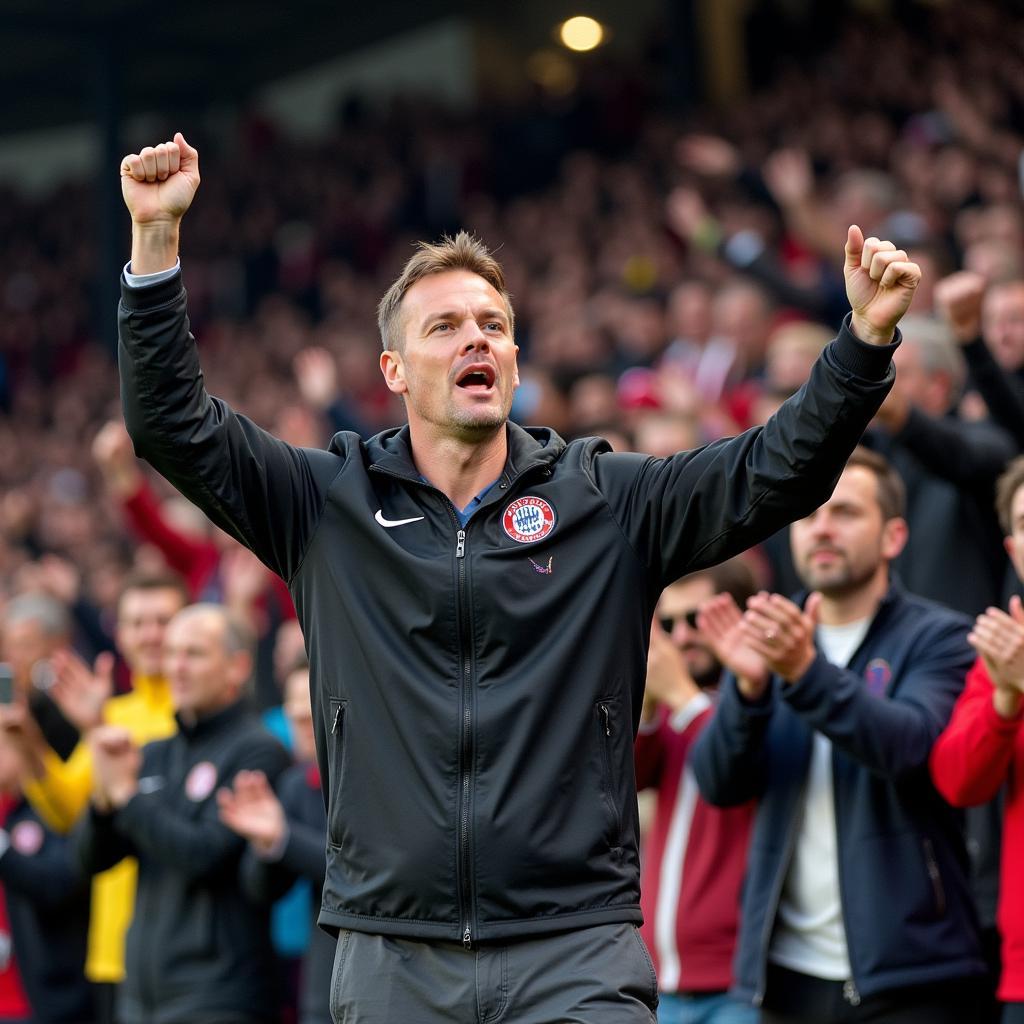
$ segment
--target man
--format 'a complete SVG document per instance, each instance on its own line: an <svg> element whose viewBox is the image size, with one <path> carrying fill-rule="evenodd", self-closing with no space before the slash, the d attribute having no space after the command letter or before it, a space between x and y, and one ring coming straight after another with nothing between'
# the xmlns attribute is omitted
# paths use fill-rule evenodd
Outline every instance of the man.
<svg viewBox="0 0 1024 1024"><path fill-rule="evenodd" d="M163 673L164 636L169 621L187 604L187 593L180 578L170 573L138 573L128 578L118 601L114 640L130 671L132 690L126 694L111 697L110 666L94 675L70 650L56 650L50 659L55 671L54 693L64 714L84 736L65 762L47 744L40 745L34 730L19 730L10 710L0 708L0 723L33 749L27 752L30 767L23 780L25 796L50 828L62 834L70 831L87 806L93 783L93 758L87 735L101 723L126 728L135 744L141 744L172 735L176 728L170 691ZM101 1021L113 1021L114 987L124 978L124 940L135 903L135 861L129 858L93 879L86 976L97 985L97 1009Z"/></svg>
<svg viewBox="0 0 1024 1024"><path fill-rule="evenodd" d="M312 884L315 895L313 918L315 922L325 875L326 819L315 755L308 663L303 660L286 675L284 708L291 729L296 763L280 777L276 795L261 772L242 772L236 777L233 789L222 789L218 795L221 820L250 843L241 865L242 885L249 897L267 903L282 896L300 878ZM314 928L302 962L299 1024L321 1024L330 1019L329 997L334 945L329 934Z"/></svg>
<svg viewBox="0 0 1024 1024"><path fill-rule="evenodd" d="M979 616L968 640L979 654L947 728L937 741L931 755L931 771L937 788L956 807L972 807L991 801L1007 781L997 921L1002 940L1002 968L997 996L1007 1004L1002 1019L1007 1024L1024 1022L1024 891L1021 884L1019 862L1024 843L1024 791L1021 787L1024 745L1024 608L1018 595L1010 599L1009 614L992 607ZM1024 579L1024 458L1014 459L998 483L996 504L1004 531L1006 551L1019 578Z"/></svg>
<svg viewBox="0 0 1024 1024"><path fill-rule="evenodd" d="M497 1013L501 1004L519 1021L650 1022L657 981L635 928L641 921L632 741L639 719L650 623L658 596L668 582L733 555L825 499L842 463L887 390L895 326L920 276L901 251L850 228L846 259L853 318L817 366L807 389L761 431L667 459L612 453L595 438L566 445L549 430L526 431L506 421L518 378L511 308L500 267L483 246L464 234L439 246L421 245L379 305L386 386L405 400L409 424L364 443L356 435L338 434L327 451L292 449L204 392L176 262L179 224L199 184L198 155L179 133L173 141L124 158L121 186L134 223L132 257L123 292L120 328L124 410L136 451L290 583L310 655L319 766L328 802L328 861L320 924L339 933L332 1013L355 1024L403 1019L429 1024Z"/></svg>
<svg viewBox="0 0 1024 1024"><path fill-rule="evenodd" d="M637 788L655 787L657 794L656 812L643 850L641 886L644 923L642 934L654 960L660 988L659 1024L755 1024L757 1011L729 996L740 896L754 809L752 802L734 808L716 809L701 798L687 760L691 747L712 716L713 703L708 691L717 687L723 668L695 625L697 609L717 593L727 593L741 606L756 590L751 570L738 558L686 577L666 588L659 601L651 641L643 715L635 749Z"/></svg>
<svg viewBox="0 0 1024 1024"><path fill-rule="evenodd" d="M901 324L903 342L894 358L898 373L897 382L880 410L867 442L891 462L906 485L909 540L895 566L908 589L973 617L1001 597L1005 565L998 523L991 507L995 481L1016 450L1011 436L990 422L971 422L956 413L967 373L963 358L949 327L934 319L910 314ZM936 551L946 552L944 558L935 558Z"/></svg>
<svg viewBox="0 0 1024 1024"><path fill-rule="evenodd" d="M748 865L736 967L737 994L761 1004L764 1024L885 1021L889 1024L960 1024L973 1018L978 978L984 971L966 876L966 855L956 814L938 797L927 775L927 754L951 711L970 661L965 618L903 591L888 571L906 541L902 482L880 455L858 448L828 502L790 528L795 567L811 593L803 608L777 594L752 597L743 616L727 598L713 598L698 619L720 658L738 677L725 685L718 711L693 750L691 763L704 797L720 806L759 799Z"/></svg>
<svg viewBox="0 0 1024 1024"><path fill-rule="evenodd" d="M177 614L166 629L165 669L176 711L178 735L137 748L128 729L105 725L92 732L93 792L91 806L74 834L79 856L89 872L103 871L129 855L139 859L135 912L126 942L125 980L118 994L117 1017L124 1024L183 1024L197 1020L241 1024L275 1019L273 968L267 912L248 903L238 885L237 868L246 844L219 821L214 792L243 769L260 770L273 780L288 763L285 751L260 725L242 697L252 670L252 637L219 605L192 605Z"/></svg>

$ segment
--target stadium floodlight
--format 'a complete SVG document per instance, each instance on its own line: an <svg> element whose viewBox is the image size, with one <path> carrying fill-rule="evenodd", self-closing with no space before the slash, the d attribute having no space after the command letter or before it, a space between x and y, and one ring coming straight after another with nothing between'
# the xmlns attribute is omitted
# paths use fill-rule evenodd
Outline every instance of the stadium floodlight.
<svg viewBox="0 0 1024 1024"><path fill-rule="evenodd" d="M604 41L606 32L603 25L592 17L579 15L572 17L563 22L559 28L559 39L566 48L578 52L585 52L595 49Z"/></svg>

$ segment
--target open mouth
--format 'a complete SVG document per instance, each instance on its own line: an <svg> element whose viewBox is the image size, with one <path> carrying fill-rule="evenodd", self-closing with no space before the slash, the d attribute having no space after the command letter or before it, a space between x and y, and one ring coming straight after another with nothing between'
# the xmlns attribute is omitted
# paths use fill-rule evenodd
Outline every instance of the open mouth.
<svg viewBox="0 0 1024 1024"><path fill-rule="evenodd" d="M490 365L478 364L467 367L461 371L455 382L458 387L468 391L483 392L490 390L493 386L495 381L495 371Z"/></svg>

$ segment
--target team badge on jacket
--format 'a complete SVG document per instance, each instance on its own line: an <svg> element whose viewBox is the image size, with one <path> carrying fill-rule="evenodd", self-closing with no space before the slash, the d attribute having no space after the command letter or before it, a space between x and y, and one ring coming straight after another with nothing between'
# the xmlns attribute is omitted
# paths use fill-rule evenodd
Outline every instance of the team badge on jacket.
<svg viewBox="0 0 1024 1024"><path fill-rule="evenodd" d="M186 796L194 802L200 802L206 799L213 791L217 782L217 770L214 764L208 761L197 762L186 777L184 789Z"/></svg>
<svg viewBox="0 0 1024 1024"><path fill-rule="evenodd" d="M513 540L519 543L531 543L541 540L551 533L556 523L556 514L552 506L542 498L531 496L526 496L511 503L505 510L502 521L505 532Z"/></svg>

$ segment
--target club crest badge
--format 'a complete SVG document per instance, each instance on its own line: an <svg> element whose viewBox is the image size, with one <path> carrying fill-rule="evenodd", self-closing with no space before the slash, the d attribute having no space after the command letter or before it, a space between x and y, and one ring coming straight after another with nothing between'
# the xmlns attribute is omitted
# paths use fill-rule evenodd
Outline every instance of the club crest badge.
<svg viewBox="0 0 1024 1024"><path fill-rule="evenodd" d="M873 659L867 666L865 670L865 678L867 690L873 695L879 697L883 697L892 677L892 671L888 662L883 659Z"/></svg>
<svg viewBox="0 0 1024 1024"><path fill-rule="evenodd" d="M544 499L533 496L526 496L511 503L504 512L502 521L505 532L513 541L526 544L533 543L543 539L551 533L556 524L556 514L554 508Z"/></svg>
<svg viewBox="0 0 1024 1024"><path fill-rule="evenodd" d="M200 802L206 799L213 791L217 782L217 770L214 764L208 761L203 761L196 764L189 772L186 778L184 788L186 796L194 802Z"/></svg>
<svg viewBox="0 0 1024 1024"><path fill-rule="evenodd" d="M19 822L10 833L10 844L20 855L28 857L33 856L41 849L44 839L44 831L40 824L31 820Z"/></svg>

